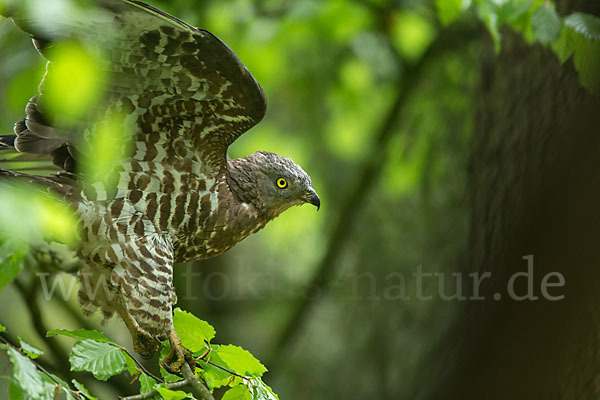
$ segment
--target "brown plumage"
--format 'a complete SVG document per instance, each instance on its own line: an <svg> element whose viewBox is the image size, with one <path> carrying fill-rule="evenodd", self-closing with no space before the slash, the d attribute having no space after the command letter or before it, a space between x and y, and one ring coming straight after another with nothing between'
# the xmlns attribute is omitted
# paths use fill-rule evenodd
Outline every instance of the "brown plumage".
<svg viewBox="0 0 600 400"><path fill-rule="evenodd" d="M109 57L102 65L108 77L101 105L87 122L63 123L59 115L51 124L44 115L45 84L27 106L25 119L15 124L15 135L0 137L0 143L19 151L50 157L55 165L65 171L49 177L36 177L0 170L0 175L33 181L54 189L76 208L80 219L82 240L75 249L85 265L80 272L80 302L86 314L99 310L107 317L118 312L131 332L136 352L149 354L157 350L156 335L168 336L177 357L175 368L181 366L184 354L172 325L172 306L176 300L172 282L172 263L212 257L224 252L249 235L261 229L271 220L291 206L309 203L319 207L320 201L307 174L291 160L272 153L258 152L244 158L226 160L227 147L238 137L262 119L267 107L262 89L230 49L211 33L193 27L148 5L132 0L97 0L99 8L85 15L86 21L62 21L57 35L36 29L36 22L14 10L12 16L17 25L32 34L37 49L44 56L54 40L75 39L102 47ZM123 158L109 173L110 181L82 175L82 167L95 155L89 144L104 122L102 117L120 115L120 123L132 129L132 136L123 139ZM53 73L50 59L47 73Z"/></svg>

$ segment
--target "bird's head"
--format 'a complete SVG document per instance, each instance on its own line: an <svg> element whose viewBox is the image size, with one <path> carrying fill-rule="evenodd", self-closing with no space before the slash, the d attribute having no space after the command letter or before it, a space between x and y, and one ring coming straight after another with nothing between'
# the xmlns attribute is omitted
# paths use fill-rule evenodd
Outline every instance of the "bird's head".
<svg viewBox="0 0 600 400"><path fill-rule="evenodd" d="M252 203L263 211L274 217L290 207L308 203L320 208L320 200L312 186L311 180L307 173L298 165L288 158L282 157L274 153L259 151L246 157L230 161L230 185L241 200Z"/></svg>

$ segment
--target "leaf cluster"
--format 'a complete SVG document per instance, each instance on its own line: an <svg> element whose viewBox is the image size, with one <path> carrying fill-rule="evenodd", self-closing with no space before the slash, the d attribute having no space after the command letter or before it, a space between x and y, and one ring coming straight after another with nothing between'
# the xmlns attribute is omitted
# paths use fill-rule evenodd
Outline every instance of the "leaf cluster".
<svg viewBox="0 0 600 400"><path fill-rule="evenodd" d="M0 348L6 352L13 367L13 373L11 377L4 377L10 380L9 393L10 400L48 400L60 398L83 400L87 399L92 400L96 400L81 383L73 379L70 384L59 377L49 372L42 367L35 361L43 352L19 338L19 346L14 346L0 336ZM0 324L0 332L5 332L6 328Z"/></svg>
<svg viewBox="0 0 600 400"><path fill-rule="evenodd" d="M215 337L215 331L212 326L187 312L177 309L174 313L174 324L183 345L192 352L197 361L196 378L204 382L211 392L218 388L229 387L222 399L229 400L275 400L279 397L260 379L267 370L252 354L238 346L212 344L211 340ZM48 337L59 335L77 339L71 350L69 360L71 371L88 371L98 380L105 381L114 376L127 372L132 378L131 382L139 381L139 393L153 393L147 398L170 400L195 399L192 393L178 389L184 378L170 373L160 366L161 377L156 377L138 363L136 359L125 349L99 331L82 329L72 330L57 329L46 332ZM18 348L3 340L4 344L2 348L6 351L13 366L13 374L9 392L11 400L32 399L54 399L62 392L67 399L97 399L79 382L74 380L69 384L40 367L34 360L44 353L21 340ZM161 365L170 349L168 341L163 341L160 360ZM4 327L0 324L0 331L5 331Z"/></svg>
<svg viewBox="0 0 600 400"><path fill-rule="evenodd" d="M501 51L501 33L500 28L505 25L522 34L527 41L532 44L538 42L545 46L549 46L563 63L572 56L575 67L578 72L581 84L591 92L596 93L600 90L600 28L600 18L593 15L582 13L575 13L562 17L557 12L553 2L546 0L511 0L507 1L487 0L475 0L472 5L474 9L494 40L496 51ZM471 4L471 0L436 0L436 5L439 17L443 24L449 24L458 18Z"/></svg>

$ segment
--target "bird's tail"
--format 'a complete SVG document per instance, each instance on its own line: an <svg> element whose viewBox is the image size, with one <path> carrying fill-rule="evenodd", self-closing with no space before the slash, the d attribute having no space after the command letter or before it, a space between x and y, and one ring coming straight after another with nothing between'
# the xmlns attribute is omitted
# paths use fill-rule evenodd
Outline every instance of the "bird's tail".
<svg viewBox="0 0 600 400"><path fill-rule="evenodd" d="M0 184L19 184L28 185L37 188L43 192L49 192L68 200L72 199L74 195L77 186L75 178L72 174L65 173L46 176L35 175L8 170L0 168Z"/></svg>

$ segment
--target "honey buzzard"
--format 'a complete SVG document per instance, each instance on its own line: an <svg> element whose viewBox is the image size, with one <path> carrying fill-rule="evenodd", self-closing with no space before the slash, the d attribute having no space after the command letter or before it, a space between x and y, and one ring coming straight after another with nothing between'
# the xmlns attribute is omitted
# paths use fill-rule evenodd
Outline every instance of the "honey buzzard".
<svg viewBox="0 0 600 400"><path fill-rule="evenodd" d="M1 136L0 143L14 151L48 156L63 171L47 176L35 176L0 169L0 176L42 184L59 194L77 211L81 230L81 240L74 250L84 263L79 273L81 283L79 298L85 314L100 310L107 318L117 313L124 321L132 336L135 352L149 356L158 349L157 336L166 336L172 345L171 370L177 370L185 360L185 351L173 328L171 307L176 301L172 280L173 263L213 257L224 252L249 235L259 230L289 207L309 203L319 207L320 201L307 174L291 160L272 153L258 152L243 158L227 159L227 148L241 135L260 121L266 112L265 96L259 84L231 50L213 34L194 27L149 5L133 0L96 0L94 9L42 24L18 10L4 10L21 29L31 34L35 46L49 61L39 94L31 98L26 108L26 117L15 124L14 135ZM101 99L97 107L75 121L60 115L50 115L45 109L46 78L53 73L52 49L56 42L75 39L85 46L92 44L106 57L98 65L105 78ZM122 158L111 169L107 180L84 175L85 165L96 155L90 143L106 123L107 116L117 116L120 126L131 131L122 144ZM92 290L101 282L110 290Z"/></svg>

